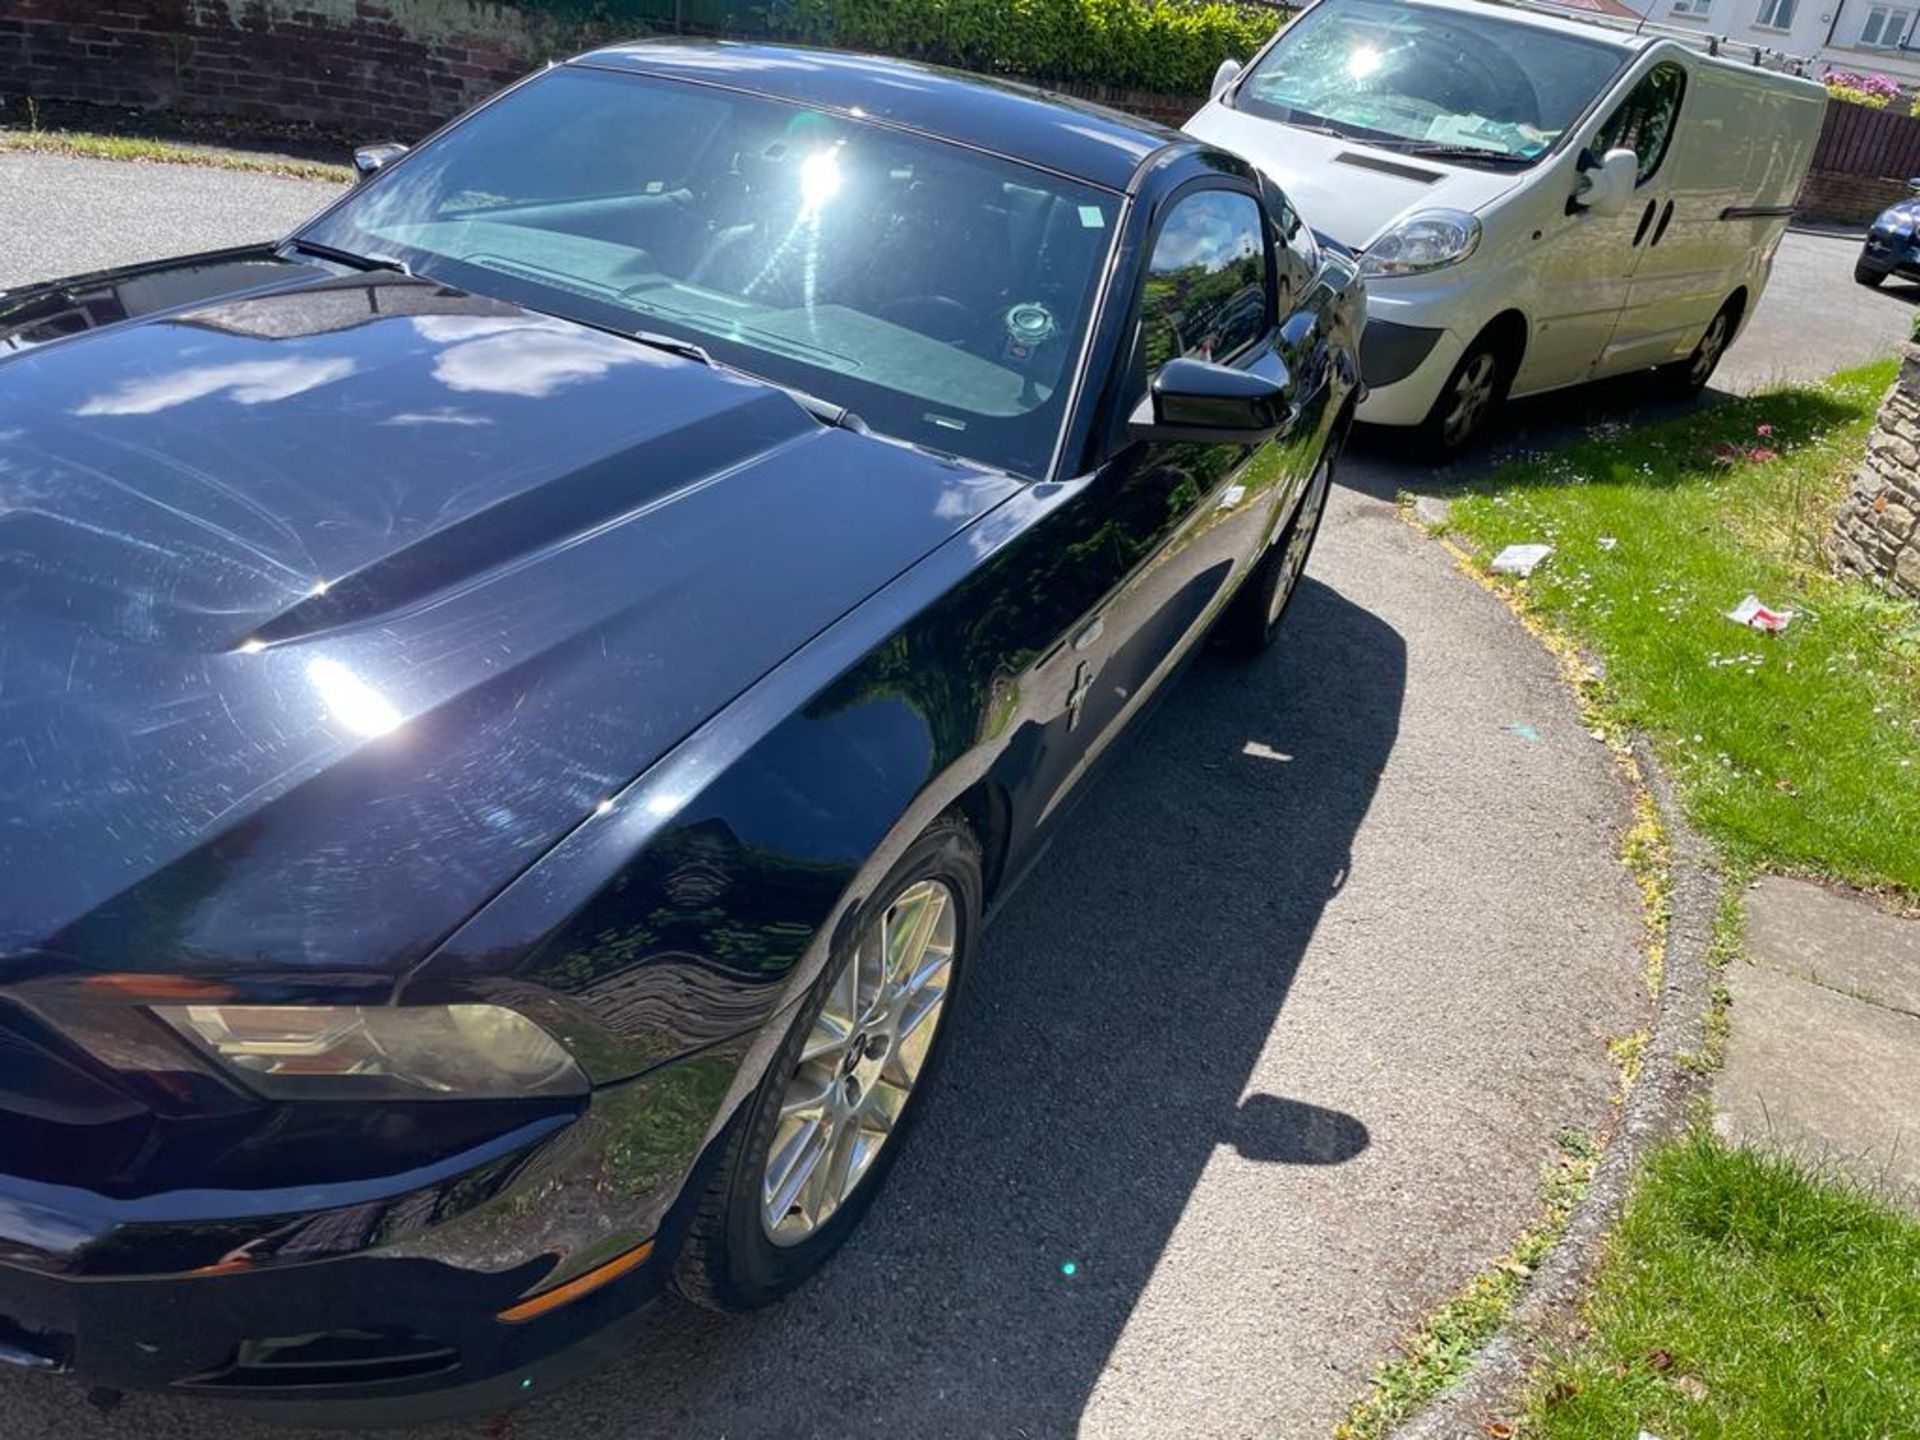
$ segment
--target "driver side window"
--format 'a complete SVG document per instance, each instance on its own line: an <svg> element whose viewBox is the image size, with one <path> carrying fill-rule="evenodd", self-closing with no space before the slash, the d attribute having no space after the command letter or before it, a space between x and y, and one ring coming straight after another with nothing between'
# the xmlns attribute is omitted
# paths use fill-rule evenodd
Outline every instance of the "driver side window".
<svg viewBox="0 0 1920 1440"><path fill-rule="evenodd" d="M1643 185L1657 173L1669 148L1685 88L1686 76L1681 66L1670 62L1658 65L1645 76L1596 133L1591 148L1595 156L1603 156L1611 149L1622 148L1633 150L1637 156L1636 185Z"/></svg>
<svg viewBox="0 0 1920 1440"><path fill-rule="evenodd" d="M1271 323L1271 281L1261 206L1244 192L1216 189L1195 191L1178 201L1163 220L1146 270L1141 303L1140 354L1144 381L1171 359L1185 357L1228 363L1267 333Z"/></svg>

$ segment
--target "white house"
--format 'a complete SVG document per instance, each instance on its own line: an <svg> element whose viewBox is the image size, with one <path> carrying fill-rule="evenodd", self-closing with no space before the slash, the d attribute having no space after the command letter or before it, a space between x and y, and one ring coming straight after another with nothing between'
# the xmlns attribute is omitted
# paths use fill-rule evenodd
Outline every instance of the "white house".
<svg viewBox="0 0 1920 1440"><path fill-rule="evenodd" d="M1909 86L1920 86L1920 0L1625 0L1634 10L1652 20L1817 61L1816 74L1832 70L1885 74Z"/></svg>

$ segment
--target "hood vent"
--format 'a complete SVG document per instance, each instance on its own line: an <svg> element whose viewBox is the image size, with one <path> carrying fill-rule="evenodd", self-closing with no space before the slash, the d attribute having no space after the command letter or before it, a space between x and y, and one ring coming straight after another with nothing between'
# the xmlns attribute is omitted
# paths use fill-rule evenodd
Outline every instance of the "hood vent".
<svg viewBox="0 0 1920 1440"><path fill-rule="evenodd" d="M1357 152L1343 151L1334 158L1336 162L1426 184L1436 183L1445 177L1439 172Z"/></svg>

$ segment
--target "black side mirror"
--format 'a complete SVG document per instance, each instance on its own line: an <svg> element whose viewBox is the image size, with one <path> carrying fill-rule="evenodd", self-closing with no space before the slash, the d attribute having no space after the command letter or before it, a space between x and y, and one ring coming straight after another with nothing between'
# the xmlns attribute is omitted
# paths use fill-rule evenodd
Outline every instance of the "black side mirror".
<svg viewBox="0 0 1920 1440"><path fill-rule="evenodd" d="M1135 439L1178 442L1256 444L1273 437L1288 427L1293 419L1289 376L1276 357L1265 366L1267 373L1257 374L1191 358L1172 359L1154 377L1148 394L1129 418L1129 431Z"/></svg>
<svg viewBox="0 0 1920 1440"><path fill-rule="evenodd" d="M386 142L357 148L353 154L353 164L359 183L370 179L409 151L409 145L397 142Z"/></svg>

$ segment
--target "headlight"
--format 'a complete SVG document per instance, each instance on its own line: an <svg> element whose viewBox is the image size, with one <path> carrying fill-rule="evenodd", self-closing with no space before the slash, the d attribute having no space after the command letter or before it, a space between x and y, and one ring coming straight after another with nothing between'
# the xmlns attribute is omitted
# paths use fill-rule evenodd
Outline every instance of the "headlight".
<svg viewBox="0 0 1920 1440"><path fill-rule="evenodd" d="M509 1098L584 1093L588 1083L567 1052L535 1023L513 1010L486 1004L387 1007L223 1005L156 1005L153 1012L264 1096L285 1099L355 1099Z"/></svg>
<svg viewBox="0 0 1920 1440"><path fill-rule="evenodd" d="M1432 210L1409 216L1394 225L1371 244L1361 257L1360 274L1371 276L1394 276L1420 273L1458 263L1472 254L1481 240L1481 223L1474 215L1454 210Z"/></svg>

